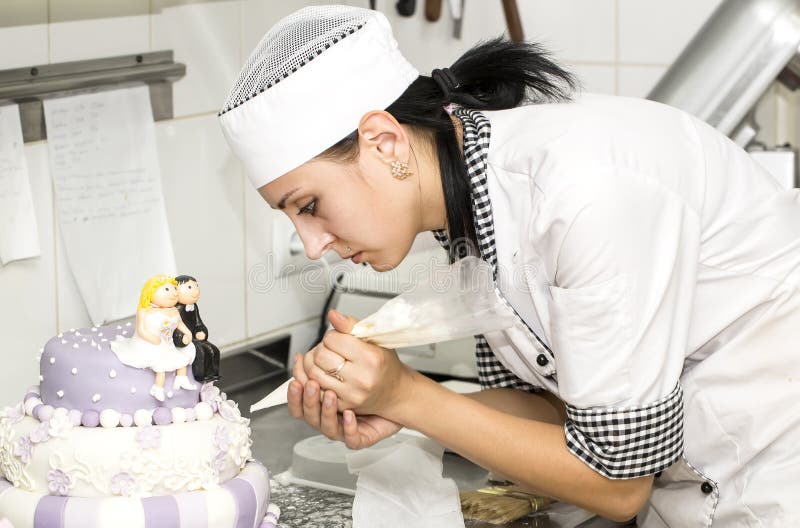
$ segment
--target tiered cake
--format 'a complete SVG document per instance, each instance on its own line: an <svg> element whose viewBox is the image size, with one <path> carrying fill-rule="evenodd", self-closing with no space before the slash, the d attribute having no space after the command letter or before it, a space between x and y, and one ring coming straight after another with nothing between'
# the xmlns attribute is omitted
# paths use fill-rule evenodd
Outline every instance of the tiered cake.
<svg viewBox="0 0 800 528"><path fill-rule="evenodd" d="M17 528L171 527L212 528L273 527L277 522L277 511L269 505L269 475L266 467L251 459L249 419L242 417L236 404L210 382L196 382L191 367L183 370L189 382L174 383L175 372L164 373L164 401L151 394L155 375L153 369L133 367L120 361L110 344L131 338L139 325L126 324L66 331L50 339L40 353L40 385L30 387L22 403L0 412L0 478L0 519L6 518Z"/></svg>

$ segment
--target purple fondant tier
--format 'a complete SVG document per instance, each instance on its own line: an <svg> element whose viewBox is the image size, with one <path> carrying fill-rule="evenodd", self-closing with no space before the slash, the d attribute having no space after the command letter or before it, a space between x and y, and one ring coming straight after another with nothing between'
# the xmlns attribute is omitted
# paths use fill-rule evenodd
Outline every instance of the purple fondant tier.
<svg viewBox="0 0 800 528"><path fill-rule="evenodd" d="M83 413L88 410L100 411L111 408L119 412L133 415L138 409L153 409L159 407L175 407L190 408L198 403L201 384L193 379L191 365L187 370L188 379L197 387L193 390L171 388L175 373L167 373L165 385L166 399L163 403L149 394L156 375L152 370L135 368L121 363L109 345L117 336L130 337L135 329L130 323L126 326L114 325L68 331L50 339L43 349L40 361L40 396L43 403L58 408L76 409Z"/></svg>

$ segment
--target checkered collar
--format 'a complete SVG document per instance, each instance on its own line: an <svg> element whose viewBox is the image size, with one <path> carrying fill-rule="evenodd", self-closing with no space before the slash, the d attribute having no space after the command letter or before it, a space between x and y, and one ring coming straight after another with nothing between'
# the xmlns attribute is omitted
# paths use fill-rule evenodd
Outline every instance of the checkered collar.
<svg viewBox="0 0 800 528"><path fill-rule="evenodd" d="M496 279L497 273L497 261L494 236L494 227L491 206L488 191L486 169L491 130L490 122L481 112L474 110L459 108L452 113L462 122L464 160L468 173L474 223L480 251L481 258L492 266ZM440 229L431 231L437 240L449 253L450 245L449 236L446 229Z"/></svg>

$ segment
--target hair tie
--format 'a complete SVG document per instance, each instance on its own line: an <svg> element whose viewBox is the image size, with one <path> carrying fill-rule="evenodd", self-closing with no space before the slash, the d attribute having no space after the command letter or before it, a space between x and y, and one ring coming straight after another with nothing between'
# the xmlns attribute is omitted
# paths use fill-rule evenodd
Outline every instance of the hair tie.
<svg viewBox="0 0 800 528"><path fill-rule="evenodd" d="M460 86L459 82L449 68L437 69L432 70L431 77L439 87L443 94L445 101L450 102L452 92Z"/></svg>

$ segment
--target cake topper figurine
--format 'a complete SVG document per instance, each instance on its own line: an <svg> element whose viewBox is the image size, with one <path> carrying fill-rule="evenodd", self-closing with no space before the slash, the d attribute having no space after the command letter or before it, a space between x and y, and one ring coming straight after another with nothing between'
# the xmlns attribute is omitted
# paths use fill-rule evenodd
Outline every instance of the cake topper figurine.
<svg viewBox="0 0 800 528"><path fill-rule="evenodd" d="M111 343L111 348L122 363L138 368L149 368L156 373L155 381L149 393L161 402L165 400L164 388L166 372L175 370L174 389L196 389L195 385L190 382L187 376L187 366L193 362L195 355L195 348L189 336L189 330L183 322L176 306L179 297L177 280L165 275L156 275L147 280L142 290L136 316L136 330L130 338L119 337ZM183 341L184 347L178 350L173 343L173 333L176 327L184 334Z"/></svg>
<svg viewBox="0 0 800 528"><path fill-rule="evenodd" d="M214 381L219 379L220 350L208 340L208 330L201 319L199 309L196 303L200 295L200 289L195 278L187 275L176 276L178 287L178 309L183 322L189 330L196 352L192 367L193 374L195 379L202 382ZM173 335L174 344L178 347L184 346L185 332L181 329Z"/></svg>

